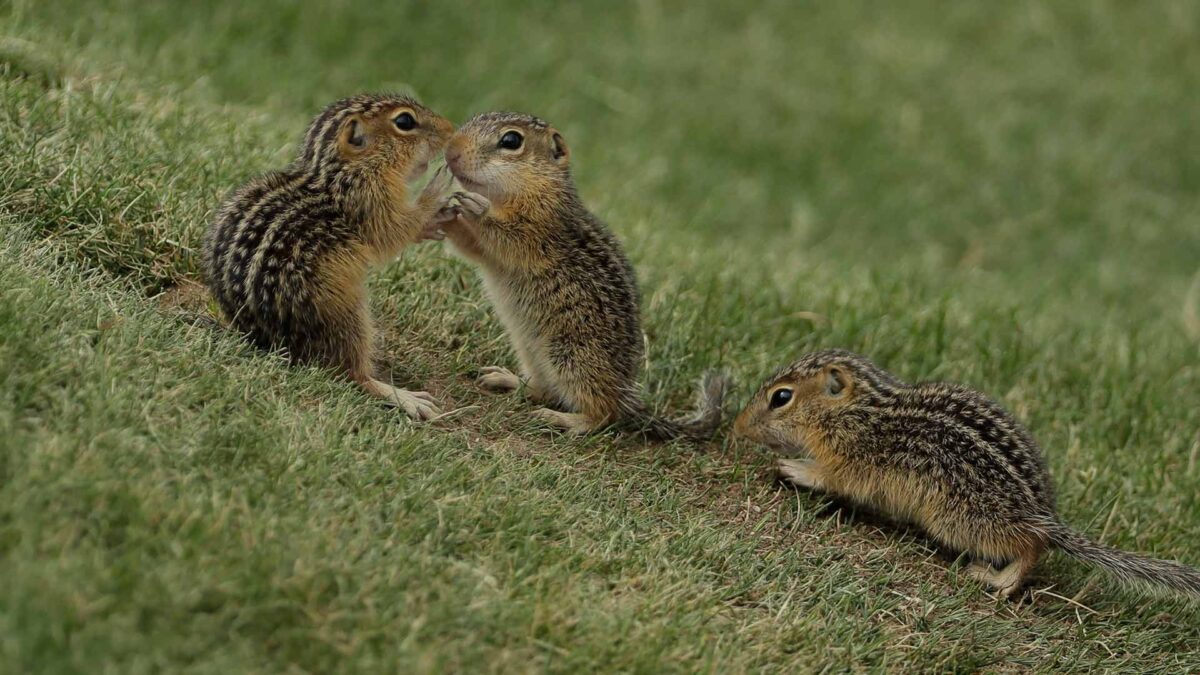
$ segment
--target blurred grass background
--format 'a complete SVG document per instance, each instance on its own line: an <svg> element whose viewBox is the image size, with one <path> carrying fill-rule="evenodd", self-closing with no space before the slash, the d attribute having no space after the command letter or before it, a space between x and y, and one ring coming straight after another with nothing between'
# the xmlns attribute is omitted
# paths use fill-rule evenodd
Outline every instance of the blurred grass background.
<svg viewBox="0 0 1200 675"><path fill-rule="evenodd" d="M0 654L14 671L263 670L673 670L1078 668L1176 672L1200 669L1195 608L1119 591L1056 557L1040 571L1032 608L992 602L914 537L772 485L769 457L721 442L699 454L614 439L549 439L527 421L522 403L482 397L470 383L471 368L512 358L469 269L427 245L371 280L394 374L471 410L443 430L412 429L335 381L248 351L234 337L187 326L161 307L179 285L196 278L196 245L220 196L246 177L287 161L306 122L328 100L360 90L404 89L456 121L487 109L517 109L547 117L567 135L582 196L626 243L645 287L648 399L677 409L687 403L691 379L713 363L731 368L747 393L765 373L816 345L860 349L909 379L959 379L994 393L1023 416L1046 447L1067 518L1110 543L1200 564L1200 329L1200 133L1194 120L1200 74L1200 7L1190 2L1005 3L478 3L17 1L0 3L0 207L5 232L0 279L0 563L9 582L0 593Z"/></svg>
<svg viewBox="0 0 1200 675"><path fill-rule="evenodd" d="M584 160L577 169L583 182L599 167L629 179L592 197L625 217L667 218L693 231L737 242L784 235L800 256L817 245L847 260L876 260L898 250L938 267L968 266L1001 275L1023 293L1036 294L1048 286L1110 302L1162 298L1146 310L1178 310L1180 294L1200 258L1196 238L1178 235L1200 231L1200 131L1191 123L1200 81L1197 8L1190 2L1162 2L1131 7L1105 2L1067 6L1023 1L1001 10L986 3L758 3L750 10L732 3L443 3L238 3L102 2L27 4L21 22L69 34L71 51L188 89L209 100L265 108L301 128L314 109L350 90L409 88L454 118L497 107L535 111L564 127ZM1175 281L1163 288L1165 266Z"/></svg>

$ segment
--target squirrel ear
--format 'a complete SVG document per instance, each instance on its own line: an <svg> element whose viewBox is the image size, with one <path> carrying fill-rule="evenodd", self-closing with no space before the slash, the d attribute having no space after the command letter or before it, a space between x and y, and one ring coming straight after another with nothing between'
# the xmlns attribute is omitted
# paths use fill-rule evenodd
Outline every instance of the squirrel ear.
<svg viewBox="0 0 1200 675"><path fill-rule="evenodd" d="M346 142L350 145L359 148L363 147L366 142L366 137L363 131L363 126L358 118L352 118L347 126Z"/></svg>
<svg viewBox="0 0 1200 675"><path fill-rule="evenodd" d="M553 158L557 160L564 160L569 158L569 150L565 141L561 135L557 131L553 131L552 134Z"/></svg>
<svg viewBox="0 0 1200 675"><path fill-rule="evenodd" d="M831 396L836 396L842 393L846 388L849 382L847 375L840 369L836 367L827 368L825 389L827 394Z"/></svg>

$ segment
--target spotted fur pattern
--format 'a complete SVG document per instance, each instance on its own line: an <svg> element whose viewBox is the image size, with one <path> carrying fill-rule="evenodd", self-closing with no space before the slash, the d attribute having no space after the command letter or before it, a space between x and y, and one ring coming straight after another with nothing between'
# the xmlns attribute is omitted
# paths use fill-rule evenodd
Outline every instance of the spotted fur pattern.
<svg viewBox="0 0 1200 675"><path fill-rule="evenodd" d="M296 159L289 167L255 178L232 193L222 204L204 240L202 264L208 286L232 324L262 349L283 349L294 360L329 366L360 380L369 376L373 338L362 281L369 265L390 259L402 246L415 240L438 204L407 205L406 182L415 170L443 147L454 127L411 98L391 95L359 95L330 104L310 124ZM409 136L388 132L386 115L396 110L410 110L423 126ZM352 133L372 134L361 152L348 153L346 144Z"/></svg>
<svg viewBox="0 0 1200 675"><path fill-rule="evenodd" d="M973 389L950 383L907 384L861 356L841 349L811 353L770 377L736 420L736 433L787 452L806 456L806 462L785 461L782 465L812 486L844 496L920 526L939 541L1006 568L996 571L983 564L977 576L1007 594L1012 593L1046 548L1053 547L1112 572L1121 581L1141 581L1200 596L1200 572L1175 562L1155 560L1097 545L1063 524L1057 515L1054 491L1041 449L1023 426L998 404ZM790 402L772 407L772 399L781 388L793 392Z"/></svg>
<svg viewBox="0 0 1200 675"><path fill-rule="evenodd" d="M637 376L644 354L637 283L634 270L615 235L581 202L571 177L565 139L543 119L517 113L485 113L463 124L447 148L447 163L463 186L490 199L491 209L475 222L461 222L445 232L458 252L478 266L485 287L514 346L525 378L535 398L548 406L578 415L569 423L575 431L585 432L615 423L655 438L707 438L719 425L721 401L727 385L723 377L711 373L701 386L702 398L695 418L678 422L651 416L641 400ZM498 140L508 131L520 132L525 143L518 152L499 149Z"/></svg>

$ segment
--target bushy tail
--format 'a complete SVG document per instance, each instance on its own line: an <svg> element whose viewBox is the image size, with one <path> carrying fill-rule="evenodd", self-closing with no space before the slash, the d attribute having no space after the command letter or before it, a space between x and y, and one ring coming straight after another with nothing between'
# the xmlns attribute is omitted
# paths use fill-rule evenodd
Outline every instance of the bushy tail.
<svg viewBox="0 0 1200 675"><path fill-rule="evenodd" d="M655 416L643 407L631 412L628 419L633 430L653 440L665 441L679 439L685 439L698 442L710 439L719 427L723 411L723 404L725 396L732 383L731 377L719 371L708 371L703 375L699 384L695 411L693 417L683 420L671 420Z"/></svg>
<svg viewBox="0 0 1200 675"><path fill-rule="evenodd" d="M1054 523L1046 527L1046 531L1053 545L1068 555L1106 570L1121 582L1129 584L1149 584L1162 587L1200 600L1200 570L1176 562L1145 557L1098 544L1063 523Z"/></svg>

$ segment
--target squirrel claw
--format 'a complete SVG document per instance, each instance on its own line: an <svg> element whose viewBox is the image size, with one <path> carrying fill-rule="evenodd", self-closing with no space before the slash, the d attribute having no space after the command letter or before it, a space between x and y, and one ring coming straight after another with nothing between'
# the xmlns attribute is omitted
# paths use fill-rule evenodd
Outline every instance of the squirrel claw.
<svg viewBox="0 0 1200 675"><path fill-rule="evenodd" d="M491 207L490 201L484 196L477 193L463 191L455 192L453 197L461 207L463 214L477 218L483 216Z"/></svg>
<svg viewBox="0 0 1200 675"><path fill-rule="evenodd" d="M491 392L507 392L514 391L521 386L521 378L505 368L494 366L489 366L481 369L481 374L477 379L477 385Z"/></svg>
<svg viewBox="0 0 1200 675"><path fill-rule="evenodd" d="M456 220L461 214L461 207L448 203L435 213L431 220L431 224L444 225Z"/></svg>
<svg viewBox="0 0 1200 675"><path fill-rule="evenodd" d="M448 203L440 208L434 215L426 225L422 231L420 237L420 241L440 241L446 239L446 234L443 228L454 223L461 215L461 210L458 206Z"/></svg>
<svg viewBox="0 0 1200 675"><path fill-rule="evenodd" d="M441 414L441 410L428 392L411 392L397 388L391 395L389 403L402 409L413 421L427 421Z"/></svg>
<svg viewBox="0 0 1200 675"><path fill-rule="evenodd" d="M363 384L368 392L384 400L387 405L402 409L413 421L427 421L443 413L432 395L424 391L414 392L399 388L377 380L369 378Z"/></svg>

